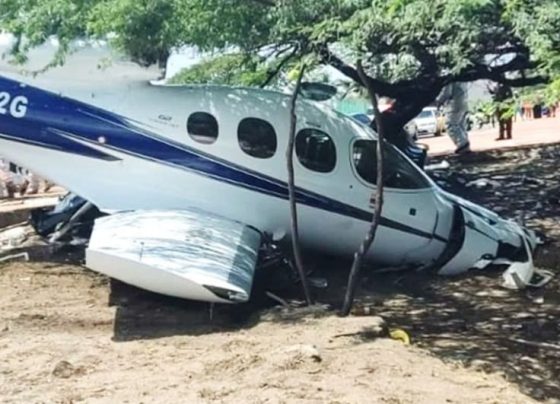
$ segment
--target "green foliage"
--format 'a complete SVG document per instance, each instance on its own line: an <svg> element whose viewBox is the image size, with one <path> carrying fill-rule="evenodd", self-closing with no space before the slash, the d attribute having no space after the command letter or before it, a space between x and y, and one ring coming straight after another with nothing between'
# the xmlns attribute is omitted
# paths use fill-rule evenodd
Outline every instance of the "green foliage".
<svg viewBox="0 0 560 404"><path fill-rule="evenodd" d="M559 78L550 83L550 84L545 91L544 98L547 105L554 105L560 102L560 78Z"/></svg>
<svg viewBox="0 0 560 404"><path fill-rule="evenodd" d="M83 37L86 33L85 23L91 7L97 1L83 0L0 0L0 29L14 34L19 38L11 52L16 62L25 62L28 50L42 44L52 36L57 36L60 46L52 62L48 67L63 64L65 55L70 51L70 43L73 39Z"/></svg>
<svg viewBox="0 0 560 404"><path fill-rule="evenodd" d="M551 82L549 85L545 86L543 85L524 89L519 95L520 102L543 103L548 106L554 105L560 102L560 78Z"/></svg>
<svg viewBox="0 0 560 404"><path fill-rule="evenodd" d="M115 47L124 52L135 61L140 64L146 66L154 64L164 65L172 48L181 45L181 34L184 28L184 23L179 17L176 10L180 2L173 0L126 0L112 1L106 0L104 1L91 1L92 7L84 22L85 32L91 36L102 38L112 34L112 42Z"/></svg>
<svg viewBox="0 0 560 404"><path fill-rule="evenodd" d="M534 56L539 62L542 69L549 75L553 77L560 75L560 0L505 0L506 8L504 15L504 20L510 24L519 37L524 39L524 41L531 50Z"/></svg>
<svg viewBox="0 0 560 404"><path fill-rule="evenodd" d="M174 77L171 82L174 84L220 84L233 85L256 86L266 81L267 71L262 61L249 55L235 53L233 54L228 54L205 60L189 68L184 69Z"/></svg>
<svg viewBox="0 0 560 404"><path fill-rule="evenodd" d="M476 105L474 109L477 113L481 113L484 117L488 118L493 116L496 114L497 106L495 102L493 101L483 101Z"/></svg>
<svg viewBox="0 0 560 404"><path fill-rule="evenodd" d="M390 82L414 78L427 72L438 75L457 75L469 68L483 62L484 58L517 41L524 46L529 46L546 72L560 71L560 13L559 0L285 0L28 0L0 0L0 28L25 37L15 53L20 59L30 47L40 44L51 35L57 35L62 42L61 55L66 52L70 39L86 35L102 37L112 34L114 44L138 62L145 65L162 62L174 46L193 45L209 52L234 48L246 53L269 47L298 46L297 57L318 52L318 48L326 46L338 47L340 56L352 62L362 56L372 75ZM247 64L249 71L255 66Z"/></svg>

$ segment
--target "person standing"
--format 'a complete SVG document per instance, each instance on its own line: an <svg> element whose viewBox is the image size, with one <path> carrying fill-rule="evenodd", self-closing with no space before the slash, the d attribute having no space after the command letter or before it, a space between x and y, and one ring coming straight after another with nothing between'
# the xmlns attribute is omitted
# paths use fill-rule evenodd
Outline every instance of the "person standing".
<svg viewBox="0 0 560 404"><path fill-rule="evenodd" d="M525 119L532 119L533 117L533 103L527 100L523 102L523 106L524 114Z"/></svg>
<svg viewBox="0 0 560 404"><path fill-rule="evenodd" d="M445 105L445 111L447 132L449 136L456 146L455 154L460 154L469 153L471 150L466 125L468 110L468 92L466 83L455 82L446 86L436 100L437 106Z"/></svg>
<svg viewBox="0 0 560 404"><path fill-rule="evenodd" d="M518 103L516 106L516 110L515 121L517 121L517 117L519 117L521 121L525 120L524 113L524 109L522 105L523 104Z"/></svg>
<svg viewBox="0 0 560 404"><path fill-rule="evenodd" d="M556 117L557 103L558 102L554 102L550 104L549 109L549 117L555 118Z"/></svg>
<svg viewBox="0 0 560 404"><path fill-rule="evenodd" d="M496 115L499 125L499 137L495 140L499 141L501 140L512 139L512 135L513 117L514 113L513 108L513 93L511 87L499 83L491 88L490 91L496 104Z"/></svg>

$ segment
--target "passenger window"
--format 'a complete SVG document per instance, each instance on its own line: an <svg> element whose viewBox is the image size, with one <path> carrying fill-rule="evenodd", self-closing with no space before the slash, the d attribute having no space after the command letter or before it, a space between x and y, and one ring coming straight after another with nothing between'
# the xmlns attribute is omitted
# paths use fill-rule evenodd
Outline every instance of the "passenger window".
<svg viewBox="0 0 560 404"><path fill-rule="evenodd" d="M245 118L240 123L238 127L238 139L241 149L247 154L253 157L264 159L272 157L276 153L277 147L277 135L272 125L264 120L256 118Z"/></svg>
<svg viewBox="0 0 560 404"><path fill-rule="evenodd" d="M296 154L301 164L310 170L323 173L331 172L335 168L336 162L336 149L334 143L329 135L317 129L302 129L297 135L295 145Z"/></svg>
<svg viewBox="0 0 560 404"><path fill-rule="evenodd" d="M217 140L219 131L218 126L218 122L214 116L205 112L195 112L189 116L187 124L187 130L191 138L197 142L205 144L212 144Z"/></svg>
<svg viewBox="0 0 560 404"><path fill-rule="evenodd" d="M430 187L429 183L413 164L409 161L392 145L384 143L384 156L385 160L384 169L384 185L391 188L408 189L420 189ZM353 150L353 160L357 173L362 179L371 184L375 185L377 181L377 156L376 151L377 145L377 141L373 140L358 140L354 143Z"/></svg>

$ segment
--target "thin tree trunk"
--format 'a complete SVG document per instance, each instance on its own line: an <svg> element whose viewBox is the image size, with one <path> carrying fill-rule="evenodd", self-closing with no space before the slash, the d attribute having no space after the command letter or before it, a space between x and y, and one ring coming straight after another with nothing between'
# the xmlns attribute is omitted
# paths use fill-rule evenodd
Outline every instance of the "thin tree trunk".
<svg viewBox="0 0 560 404"><path fill-rule="evenodd" d="M288 175L288 184L291 219L291 238L295 264L299 274L307 304L310 305L313 303L311 297L307 278L302 261L301 252L299 246L299 237L297 213L297 204L295 192L294 168L293 159L295 139L295 133L297 121L296 108L296 103L306 66L304 64L301 68L291 100L290 112L291 116L290 128L288 146L286 151L286 155Z"/></svg>
<svg viewBox="0 0 560 404"><path fill-rule="evenodd" d="M355 254L349 278L341 315L346 316L349 314L353 304L357 283L364 258L374 241L377 229L380 221L383 204L383 166L384 168L383 150L384 128L379 109L377 96L371 87L362 66L361 59L357 64L357 69L361 79L368 91L374 111L374 115L377 126L378 141L377 144L377 181L375 193L372 196L372 200L375 200L374 216L370 228L365 237L359 249Z"/></svg>

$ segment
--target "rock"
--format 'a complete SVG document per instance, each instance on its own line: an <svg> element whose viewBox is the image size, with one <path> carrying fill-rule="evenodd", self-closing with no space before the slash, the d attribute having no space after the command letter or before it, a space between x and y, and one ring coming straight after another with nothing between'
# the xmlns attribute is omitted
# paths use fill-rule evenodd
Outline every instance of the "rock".
<svg viewBox="0 0 560 404"><path fill-rule="evenodd" d="M492 365L488 362L483 360L477 359L474 360L470 362L470 366L478 370L488 373L492 371Z"/></svg>
<svg viewBox="0 0 560 404"><path fill-rule="evenodd" d="M324 317L330 314L330 306L316 304L312 306L294 307L277 307L264 311L261 317L263 320L270 321L294 321L299 320ZM291 300L289 304L293 304Z"/></svg>
<svg viewBox="0 0 560 404"><path fill-rule="evenodd" d="M271 358L276 362L276 366L281 370L292 370L304 367L308 367L311 365L317 366L318 363L322 362L322 357L318 349L314 345L300 344L287 347L279 352L273 353Z"/></svg>
<svg viewBox="0 0 560 404"><path fill-rule="evenodd" d="M474 186L478 189L487 188L492 188L499 187L500 183L496 181L488 179L482 178L470 182L466 184L466 187L470 187Z"/></svg>
<svg viewBox="0 0 560 404"><path fill-rule="evenodd" d="M535 178L526 177L525 179L524 177L524 182L527 184L533 185L537 185L541 186L545 184L545 182L539 179Z"/></svg>
<svg viewBox="0 0 560 404"><path fill-rule="evenodd" d="M520 313L516 313L511 316L513 319L520 320L532 319L535 318L535 314L528 312L518 312Z"/></svg>
<svg viewBox="0 0 560 404"><path fill-rule="evenodd" d="M322 358L318 348L313 345L308 345L303 344L299 345L295 345L287 348L285 352L291 356L299 358L305 358L310 360L314 362L321 362Z"/></svg>
<svg viewBox="0 0 560 404"><path fill-rule="evenodd" d="M69 378L75 374L76 373L76 369L75 368L72 364L67 361L60 361L55 367L52 373L54 377L63 378Z"/></svg>
<svg viewBox="0 0 560 404"><path fill-rule="evenodd" d="M368 319L368 323L364 329L369 335L373 335L377 337L385 336L387 332L387 325L384 319L378 316Z"/></svg>

